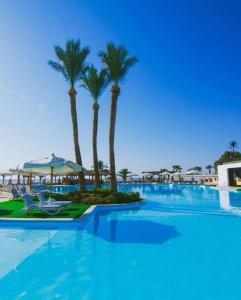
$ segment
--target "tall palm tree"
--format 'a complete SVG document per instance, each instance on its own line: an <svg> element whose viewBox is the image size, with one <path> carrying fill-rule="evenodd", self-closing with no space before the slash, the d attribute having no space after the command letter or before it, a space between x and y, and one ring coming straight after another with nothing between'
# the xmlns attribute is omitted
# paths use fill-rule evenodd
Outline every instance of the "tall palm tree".
<svg viewBox="0 0 241 300"><path fill-rule="evenodd" d="M101 95L105 89L108 83L106 70L102 70L98 73L97 69L92 65L88 68L88 69L86 73L82 76L82 82L83 82L82 86L88 90L91 95L93 99L93 113L94 111L93 120L93 131L92 135L93 155L93 160L95 180L95 186L96 188L100 188L100 175L98 163L97 143L98 123L99 101L99 99Z"/></svg>
<svg viewBox="0 0 241 300"><path fill-rule="evenodd" d="M233 159L235 156L235 151L238 147L238 143L235 141L231 141L229 144L229 148L232 149L233 155Z"/></svg>
<svg viewBox="0 0 241 300"><path fill-rule="evenodd" d="M118 175L122 177L123 182L126 182L128 175L132 173L132 172L127 169L128 168L124 168L120 170Z"/></svg>
<svg viewBox="0 0 241 300"><path fill-rule="evenodd" d="M48 62L51 67L58 72L62 74L69 85L70 88L68 93L70 98L71 115L72 119L73 135L76 161L79 165L83 167L79 143L78 130L77 112L76 107L76 94L75 85L78 80L82 77L86 70L86 66L85 61L90 51L88 47L81 48L80 41L68 40L66 44L64 49L58 46L54 47L58 62L50 61ZM85 191L85 182L83 169L79 175L81 189Z"/></svg>
<svg viewBox="0 0 241 300"><path fill-rule="evenodd" d="M209 165L206 166L207 171L208 169L209 174L211 174L211 170L213 169L213 166L209 164Z"/></svg>
<svg viewBox="0 0 241 300"><path fill-rule="evenodd" d="M179 165L173 165L172 167L174 172L181 172L182 171L182 167Z"/></svg>
<svg viewBox="0 0 241 300"><path fill-rule="evenodd" d="M111 90L112 94L111 101L110 124L109 135L109 152L110 168L111 190L113 192L117 192L117 184L115 166L114 139L115 137L115 130L117 107L117 101L120 94L120 87L119 85L121 81L123 81L128 71L137 61L137 57L130 57L127 50L125 46L117 46L110 42L107 46L106 51L100 51L99 55L102 61L106 68L110 82L112 82L112 86Z"/></svg>

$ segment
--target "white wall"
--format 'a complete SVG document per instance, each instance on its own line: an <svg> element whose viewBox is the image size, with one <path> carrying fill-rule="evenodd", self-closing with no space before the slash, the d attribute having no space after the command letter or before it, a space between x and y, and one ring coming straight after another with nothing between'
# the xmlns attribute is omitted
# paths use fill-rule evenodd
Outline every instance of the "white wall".
<svg viewBox="0 0 241 300"><path fill-rule="evenodd" d="M229 180L228 173L228 169L235 168L241 168L241 162L237 162L239 163L234 163L226 164L218 166L218 172L219 186L229 186Z"/></svg>

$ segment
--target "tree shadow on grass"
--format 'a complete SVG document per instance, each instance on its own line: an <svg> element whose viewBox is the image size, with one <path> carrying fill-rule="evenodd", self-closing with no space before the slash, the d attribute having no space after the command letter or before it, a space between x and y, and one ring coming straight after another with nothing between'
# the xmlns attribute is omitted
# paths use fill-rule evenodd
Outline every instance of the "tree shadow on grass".
<svg viewBox="0 0 241 300"><path fill-rule="evenodd" d="M14 211L10 210L4 209L0 209L0 217L3 216L9 215Z"/></svg>

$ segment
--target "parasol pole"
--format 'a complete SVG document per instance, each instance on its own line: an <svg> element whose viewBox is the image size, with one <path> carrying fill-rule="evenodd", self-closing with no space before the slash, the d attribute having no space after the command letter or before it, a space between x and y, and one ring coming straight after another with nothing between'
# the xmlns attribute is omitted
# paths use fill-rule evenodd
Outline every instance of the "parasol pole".
<svg viewBox="0 0 241 300"><path fill-rule="evenodd" d="M50 181L50 193L49 198L51 198L52 191L53 179L53 167L51 167Z"/></svg>
<svg viewBox="0 0 241 300"><path fill-rule="evenodd" d="M29 184L30 192L32 192L32 173L30 173Z"/></svg>

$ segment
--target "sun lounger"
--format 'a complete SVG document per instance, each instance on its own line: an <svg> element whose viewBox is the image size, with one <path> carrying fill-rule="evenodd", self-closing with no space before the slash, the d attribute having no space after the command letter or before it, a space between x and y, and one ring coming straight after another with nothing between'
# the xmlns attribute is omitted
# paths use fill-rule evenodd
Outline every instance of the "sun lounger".
<svg viewBox="0 0 241 300"><path fill-rule="evenodd" d="M37 193L37 196L41 204L41 205L48 204L56 204L64 206L70 206L72 205L72 201L57 201L53 199L46 199L44 195L45 194L39 193Z"/></svg>
<svg viewBox="0 0 241 300"><path fill-rule="evenodd" d="M26 194L23 194L22 198L24 202L25 207L23 209L24 212L30 212L38 210L40 210L45 213L49 215L55 215L57 214L64 209L64 207L60 205L56 204L47 204L47 203L43 205L41 204L35 204L32 198L29 194L25 193Z"/></svg>
<svg viewBox="0 0 241 300"><path fill-rule="evenodd" d="M11 192L12 196L12 200L13 199L21 198L21 196L17 189L16 188L12 188Z"/></svg>
<svg viewBox="0 0 241 300"><path fill-rule="evenodd" d="M32 198L33 196L33 198L37 196L36 193L29 193L26 188L27 187L23 186L20 188L20 192L23 194L28 193Z"/></svg>

